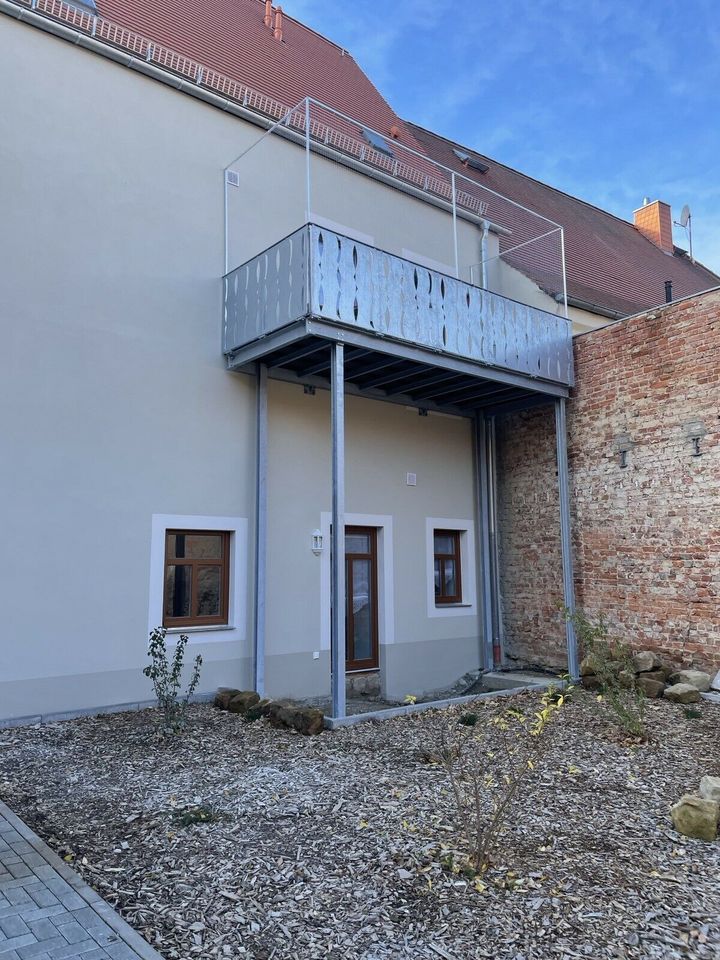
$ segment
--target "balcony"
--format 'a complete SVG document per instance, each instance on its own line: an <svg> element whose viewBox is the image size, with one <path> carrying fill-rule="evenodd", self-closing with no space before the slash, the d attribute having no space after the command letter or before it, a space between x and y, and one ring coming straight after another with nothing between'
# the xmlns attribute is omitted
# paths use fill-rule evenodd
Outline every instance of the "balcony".
<svg viewBox="0 0 720 960"><path fill-rule="evenodd" d="M515 401L532 392L564 397L573 381L571 326L567 319L520 303L313 224L307 224L228 274L224 282L224 352L230 369L240 369L258 360L303 382L329 369L328 344L342 341L348 348L347 380L358 389L456 408ZM447 374L432 392L420 390L430 368L442 368Z"/></svg>

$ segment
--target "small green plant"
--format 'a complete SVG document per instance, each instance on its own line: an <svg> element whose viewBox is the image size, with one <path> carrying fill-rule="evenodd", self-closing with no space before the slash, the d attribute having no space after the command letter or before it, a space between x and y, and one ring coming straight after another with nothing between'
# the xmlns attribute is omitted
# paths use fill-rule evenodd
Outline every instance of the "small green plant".
<svg viewBox="0 0 720 960"><path fill-rule="evenodd" d="M687 719L700 719L703 715L701 711L695 708L691 707L686 707L684 710L684 714Z"/></svg>
<svg viewBox="0 0 720 960"><path fill-rule="evenodd" d="M547 694L551 702L555 703L562 698L562 702L566 703L570 701L574 695L577 689L570 674L564 673L559 675L560 684L559 686L552 682L548 685Z"/></svg>
<svg viewBox="0 0 720 960"><path fill-rule="evenodd" d="M470 727L475 726L478 720L478 715L474 713L463 713L459 718L458 722L463 725Z"/></svg>
<svg viewBox="0 0 720 960"><path fill-rule="evenodd" d="M530 716L521 710L509 708L491 717L478 726L479 716L473 725L461 732L456 725L441 732L441 743L438 757L447 774L451 787L459 830L467 849L467 859L463 866L455 859L451 865L454 872L460 870L467 875L477 876L489 868L494 850L498 844L513 801L525 778L531 775L541 761L549 741L548 732L564 703L562 694L556 696L547 691L541 698L538 709Z"/></svg>
<svg viewBox="0 0 720 960"><path fill-rule="evenodd" d="M592 622L581 610L572 611L564 609L565 617L573 623L580 648L584 656L584 661L591 669L597 679L600 691L598 702L605 705L617 724L629 735L642 739L647 738L644 719L646 700L644 692L638 685L630 646L610 637L609 626L602 615Z"/></svg>
<svg viewBox="0 0 720 960"><path fill-rule="evenodd" d="M196 806L187 808L175 814L175 819L180 826L187 827L198 824L211 823L223 819L223 815L219 813L211 808L203 806Z"/></svg>
<svg viewBox="0 0 720 960"><path fill-rule="evenodd" d="M164 736L173 736L182 732L186 724L186 711L187 705L199 682L202 658L199 654L194 661L190 680L183 696L181 691L185 652L189 637L185 635L180 636L171 659L168 658L166 642L166 628L157 627L150 633L148 652L151 663L143 669L143 674L152 680L155 695L163 715L162 732Z"/></svg>

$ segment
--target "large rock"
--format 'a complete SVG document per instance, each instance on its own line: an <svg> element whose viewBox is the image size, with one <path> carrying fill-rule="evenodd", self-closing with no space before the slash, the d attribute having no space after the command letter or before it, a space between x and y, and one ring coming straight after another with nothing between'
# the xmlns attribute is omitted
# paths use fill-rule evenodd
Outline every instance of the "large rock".
<svg viewBox="0 0 720 960"><path fill-rule="evenodd" d="M293 721L295 710L290 704L282 701L272 701L264 710L264 715L273 726L278 727L294 727Z"/></svg>
<svg viewBox="0 0 720 960"><path fill-rule="evenodd" d="M579 666L580 677L590 676L596 674L596 666L594 660L590 655L586 655L582 660Z"/></svg>
<svg viewBox="0 0 720 960"><path fill-rule="evenodd" d="M636 673L644 673L661 669L662 665L660 659L654 651L642 651L637 653L633 657L633 663Z"/></svg>
<svg viewBox="0 0 720 960"><path fill-rule="evenodd" d="M720 804L715 801L700 798L690 794L685 794L671 809L672 820L676 830L688 837L709 841L714 841L717 835L718 821L720 814Z"/></svg>
<svg viewBox="0 0 720 960"><path fill-rule="evenodd" d="M296 730L305 735L315 735L321 733L324 728L324 716L322 711L318 709L309 708L297 708L294 712L292 719L292 724Z"/></svg>
<svg viewBox="0 0 720 960"><path fill-rule="evenodd" d="M664 661L661 668L667 683L672 674L676 671L676 667Z"/></svg>
<svg viewBox="0 0 720 960"><path fill-rule="evenodd" d="M720 691L720 670L719 670L712 681L711 685L712 689Z"/></svg>
<svg viewBox="0 0 720 960"><path fill-rule="evenodd" d="M640 675L637 679L637 685L644 693L647 698L654 699L661 696L665 688L665 684L663 680L653 679L645 675Z"/></svg>
<svg viewBox="0 0 720 960"><path fill-rule="evenodd" d="M581 677L581 683L584 688L590 690L600 690L602 685L598 677L593 674L588 674Z"/></svg>
<svg viewBox="0 0 720 960"><path fill-rule="evenodd" d="M720 804L720 777L706 775L701 778L699 789L699 794L702 799L709 800Z"/></svg>
<svg viewBox="0 0 720 960"><path fill-rule="evenodd" d="M214 706L222 710L228 710L228 706L231 699L236 695L240 693L240 691L234 688L219 688L214 699Z"/></svg>
<svg viewBox="0 0 720 960"><path fill-rule="evenodd" d="M674 684L687 684L692 686L701 692L706 692L710 690L712 679L710 675L702 671L691 669L684 669L672 674L669 681Z"/></svg>
<svg viewBox="0 0 720 960"><path fill-rule="evenodd" d="M683 704L693 703L700 701L701 697L700 691L695 686L685 683L676 683L664 689L664 697L672 702Z"/></svg>
<svg viewBox="0 0 720 960"><path fill-rule="evenodd" d="M236 692L234 696L229 700L228 706L228 710L233 713L244 714L252 707L259 703L260 697L258 693L254 691L243 691L241 692Z"/></svg>
<svg viewBox="0 0 720 960"><path fill-rule="evenodd" d="M264 698L246 710L244 714L244 720L251 723L261 719L266 715L266 710L272 701L268 699Z"/></svg>
<svg viewBox="0 0 720 960"><path fill-rule="evenodd" d="M659 681L663 682L663 684L667 682L667 673L661 669L643 673L638 679L646 679Z"/></svg>

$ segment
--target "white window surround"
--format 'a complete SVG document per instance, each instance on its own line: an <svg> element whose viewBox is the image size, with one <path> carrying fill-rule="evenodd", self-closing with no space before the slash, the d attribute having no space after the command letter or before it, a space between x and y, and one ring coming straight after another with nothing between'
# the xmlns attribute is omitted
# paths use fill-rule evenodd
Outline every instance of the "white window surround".
<svg viewBox="0 0 720 960"><path fill-rule="evenodd" d="M438 618L462 616L473 616L477 613L476 590L476 572L474 530L474 521L466 519L455 519L428 517L426 521L426 565L427 615L431 618ZM460 549L462 602L455 604L437 604L435 600L434 571L434 532L438 529L460 531Z"/></svg>
<svg viewBox="0 0 720 960"><path fill-rule="evenodd" d="M380 645L395 643L393 552L393 521L391 516L345 513L345 525L376 528L377 532L378 615L378 640ZM330 558L331 512L322 512L320 527L323 538L323 550L318 559L321 566L320 577L321 630L320 637L320 649L330 650L331 626L331 581Z"/></svg>
<svg viewBox="0 0 720 960"><path fill-rule="evenodd" d="M193 627L181 627L168 629L168 641L172 642L175 636L188 634L190 644L232 641L244 641L246 632L247 586L247 556L248 522L246 518L209 516L153 514L150 556L150 576L148 633L163 622L163 607L165 555L165 534L168 529L193 530L213 530L230 532L230 565L229 578L230 588L228 625L216 625Z"/></svg>

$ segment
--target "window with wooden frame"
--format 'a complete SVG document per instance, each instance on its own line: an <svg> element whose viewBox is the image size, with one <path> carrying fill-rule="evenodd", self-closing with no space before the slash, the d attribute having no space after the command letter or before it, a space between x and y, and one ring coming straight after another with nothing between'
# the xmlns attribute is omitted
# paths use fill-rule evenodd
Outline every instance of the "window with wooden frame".
<svg viewBox="0 0 720 960"><path fill-rule="evenodd" d="M461 530L443 530L435 529L434 534L434 577L435 599L436 604L453 603L458 603L462 602L461 577L461 553L460 544Z"/></svg>
<svg viewBox="0 0 720 960"><path fill-rule="evenodd" d="M164 596L163 603L163 624L166 628L190 626L223 625L228 623L230 533L220 531L182 530L167 530L165 540Z"/></svg>

